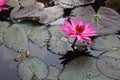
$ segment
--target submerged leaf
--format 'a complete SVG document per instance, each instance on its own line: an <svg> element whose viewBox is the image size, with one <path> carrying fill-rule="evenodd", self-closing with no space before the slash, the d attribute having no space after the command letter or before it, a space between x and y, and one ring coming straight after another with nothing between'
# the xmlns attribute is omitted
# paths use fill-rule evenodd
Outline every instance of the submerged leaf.
<svg viewBox="0 0 120 80"><path fill-rule="evenodd" d="M95 66L96 62L96 58L88 57L80 57L78 58L73 60L67 64L61 73L59 77L59 80L79 80L77 79L82 80L87 80L87 78L92 78L100 74L98 70L97 69L96 64Z"/></svg>
<svg viewBox="0 0 120 80"><path fill-rule="evenodd" d="M87 6L85 7L78 7L72 10L71 17L75 17L76 19L81 18L86 22L91 22L92 25L96 27L99 31L99 35L103 35L117 33L120 29L119 25L120 27L119 21L120 23L120 15L115 11L109 8L104 7L100 7L97 13L96 14L94 10L91 6Z"/></svg>
<svg viewBox="0 0 120 80"><path fill-rule="evenodd" d="M30 57L25 59L19 64L18 69L18 73L19 77L23 80L34 80L35 77L36 79L36 77L41 80L47 77L48 73L48 67L46 63L41 59L37 57Z"/></svg>
<svg viewBox="0 0 120 80"><path fill-rule="evenodd" d="M101 73L102 73L106 76L111 78L115 80L119 80L120 78L120 58L110 57L102 57L104 58L100 58L97 62L97 66Z"/></svg>
<svg viewBox="0 0 120 80"><path fill-rule="evenodd" d="M76 6L84 5L87 4L92 3L96 0L56 0L56 4L57 3L63 7L66 8L72 8Z"/></svg>
<svg viewBox="0 0 120 80"><path fill-rule="evenodd" d="M22 10L20 5L15 7L12 11L11 14L11 18L13 21L14 22L19 22L25 20L29 20L36 21L40 23L45 23L43 24L48 23L49 23L59 18L63 15L64 11L63 13L63 8L62 8L58 5L52 7L44 8L44 5L42 3L36 2L37 3L27 8L22 8Z"/></svg>
<svg viewBox="0 0 120 80"><path fill-rule="evenodd" d="M4 44L9 48L19 52L23 52L28 51L28 39L26 34L24 30L25 29L19 28L21 27L15 24L14 24L7 30L9 31L6 31L5 35L4 33Z"/></svg>
<svg viewBox="0 0 120 80"><path fill-rule="evenodd" d="M119 38L115 35L109 35L107 36L101 36L96 38L93 42L93 44L91 48L97 50L101 50L110 51L114 51L114 49L118 49L119 48L120 50L120 42Z"/></svg>

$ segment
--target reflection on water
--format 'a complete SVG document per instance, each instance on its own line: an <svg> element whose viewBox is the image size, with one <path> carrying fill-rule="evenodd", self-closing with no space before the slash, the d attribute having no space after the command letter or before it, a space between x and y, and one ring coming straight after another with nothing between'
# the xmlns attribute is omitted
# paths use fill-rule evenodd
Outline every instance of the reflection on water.
<svg viewBox="0 0 120 80"><path fill-rule="evenodd" d="M14 61L14 59L17 55L19 53L16 53L11 50L10 50L4 46L2 46L4 45L0 46L0 80L18 80L17 72L16 68L18 67L16 67L18 63ZM46 50L46 48L41 49L37 46L36 46L31 43L29 44L30 48L29 46L31 56L37 56L43 59L50 65L54 65L59 68L62 69L62 64L59 63L62 61L59 60L60 56L53 54Z"/></svg>

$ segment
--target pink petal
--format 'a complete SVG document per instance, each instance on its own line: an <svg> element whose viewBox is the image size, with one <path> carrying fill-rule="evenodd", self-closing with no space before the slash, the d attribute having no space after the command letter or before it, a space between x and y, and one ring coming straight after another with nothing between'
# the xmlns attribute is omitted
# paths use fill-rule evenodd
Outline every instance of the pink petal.
<svg viewBox="0 0 120 80"><path fill-rule="evenodd" d="M71 24L67 21L65 19L64 23L70 30L74 31L74 29Z"/></svg>
<svg viewBox="0 0 120 80"><path fill-rule="evenodd" d="M73 26L66 20L65 19L64 23L66 26L71 27Z"/></svg>
<svg viewBox="0 0 120 80"><path fill-rule="evenodd" d="M92 33L85 33L83 34L81 35L83 36L87 36L85 37L90 36L98 36L98 34Z"/></svg>
<svg viewBox="0 0 120 80"><path fill-rule="evenodd" d="M73 28L76 29L74 28L78 25L77 24L74 19L75 18L70 18L71 23Z"/></svg>
<svg viewBox="0 0 120 80"><path fill-rule="evenodd" d="M88 37L84 37L86 36L82 37L84 41L88 42L91 46L92 44L92 40Z"/></svg>
<svg viewBox="0 0 120 80"><path fill-rule="evenodd" d="M85 29L88 29L90 25L90 22L87 22L85 25Z"/></svg>
<svg viewBox="0 0 120 80"><path fill-rule="evenodd" d="M7 0L0 0L0 6L6 5L5 4L9 1Z"/></svg>
<svg viewBox="0 0 120 80"><path fill-rule="evenodd" d="M77 36L74 34L68 34L70 38L75 38Z"/></svg>
<svg viewBox="0 0 120 80"><path fill-rule="evenodd" d="M81 37L82 36L77 36L78 42L79 40L82 44L83 40Z"/></svg>
<svg viewBox="0 0 120 80"><path fill-rule="evenodd" d="M78 24L79 26L83 25L83 23L82 19L78 19Z"/></svg>
<svg viewBox="0 0 120 80"><path fill-rule="evenodd" d="M5 10L9 10L9 9L4 7L0 7L0 11Z"/></svg>

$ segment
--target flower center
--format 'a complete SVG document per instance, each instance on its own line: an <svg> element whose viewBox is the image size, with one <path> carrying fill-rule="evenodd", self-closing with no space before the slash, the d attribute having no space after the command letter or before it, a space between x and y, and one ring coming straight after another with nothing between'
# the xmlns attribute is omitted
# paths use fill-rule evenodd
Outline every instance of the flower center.
<svg viewBox="0 0 120 80"><path fill-rule="evenodd" d="M81 26L77 25L76 28L76 32L77 34L81 34L84 30L84 26L82 24Z"/></svg>

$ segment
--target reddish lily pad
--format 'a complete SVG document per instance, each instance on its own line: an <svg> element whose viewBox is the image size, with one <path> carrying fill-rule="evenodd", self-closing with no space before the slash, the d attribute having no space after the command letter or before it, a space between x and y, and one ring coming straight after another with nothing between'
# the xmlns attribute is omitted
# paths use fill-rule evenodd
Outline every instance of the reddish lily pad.
<svg viewBox="0 0 120 80"><path fill-rule="evenodd" d="M120 20L120 14L119 14L115 11L112 9L104 7L100 7L97 13L96 13L92 7L90 6L84 6L86 7L82 6L84 7L78 7L72 10L71 17L75 17L76 19L81 18L86 22L92 22L90 23L94 26L96 26L96 27L99 31L99 35L113 34L118 32L120 29L119 25L120 26L119 22Z"/></svg>
<svg viewBox="0 0 120 80"><path fill-rule="evenodd" d="M36 2L35 4L29 7L25 8L22 8L22 10L20 5L19 5L14 8L11 13L11 18L13 22L20 22L24 20L29 20L36 21L40 23L47 24L45 23L49 23L59 18L63 15L64 11L63 13L63 8L62 8L58 5L46 8L44 8L44 4L39 2Z"/></svg>
<svg viewBox="0 0 120 80"><path fill-rule="evenodd" d="M76 6L85 5L85 4L94 3L95 0L56 0L56 4L57 3L63 7L64 8L72 8Z"/></svg>

